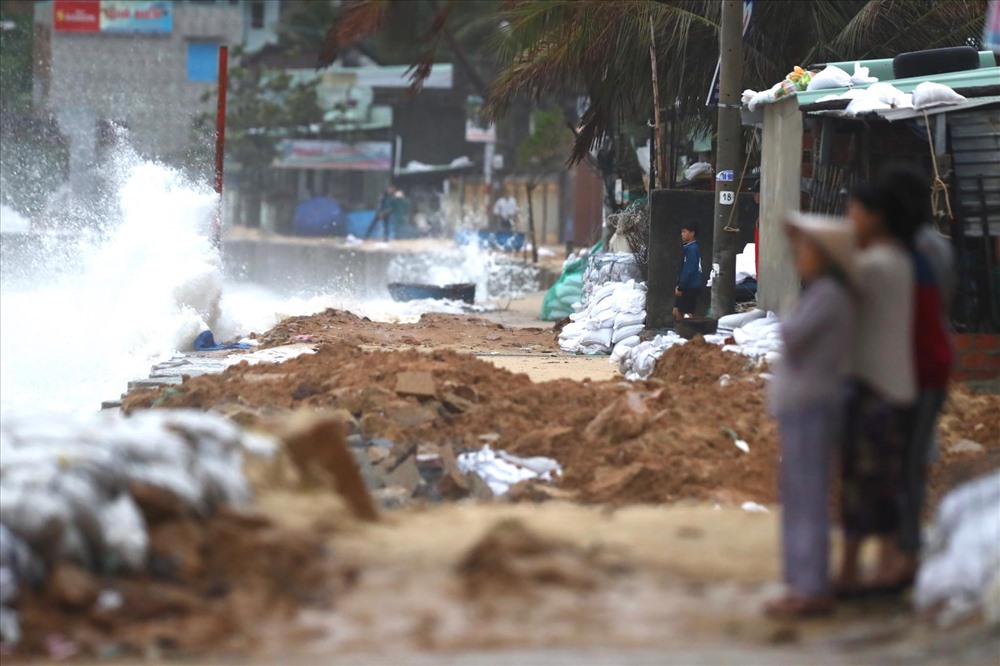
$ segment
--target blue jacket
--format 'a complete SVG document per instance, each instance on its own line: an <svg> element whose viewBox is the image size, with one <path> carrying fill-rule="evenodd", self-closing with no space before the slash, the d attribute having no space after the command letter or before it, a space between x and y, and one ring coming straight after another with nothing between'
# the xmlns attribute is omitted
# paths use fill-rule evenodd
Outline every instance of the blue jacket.
<svg viewBox="0 0 1000 666"><path fill-rule="evenodd" d="M681 290L701 288L705 285L701 267L701 260L700 251L696 240L683 245L683 262L678 278L677 287Z"/></svg>

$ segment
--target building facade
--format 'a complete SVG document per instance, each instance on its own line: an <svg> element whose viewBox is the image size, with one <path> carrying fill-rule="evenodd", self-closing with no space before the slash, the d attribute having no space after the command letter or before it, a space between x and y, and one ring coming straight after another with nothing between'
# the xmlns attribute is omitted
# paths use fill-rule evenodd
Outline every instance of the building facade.
<svg viewBox="0 0 1000 666"><path fill-rule="evenodd" d="M99 0L53 0L35 3L35 69L33 97L34 107L53 115L69 141L71 181L98 163L101 142L111 123L127 126L131 143L142 156L180 164L191 147L193 118L213 107L201 98L217 86L218 46L242 44L245 38L244 19L251 3L229 2L172 2L160 0L130 2ZM263 28L256 38L265 40Z"/></svg>

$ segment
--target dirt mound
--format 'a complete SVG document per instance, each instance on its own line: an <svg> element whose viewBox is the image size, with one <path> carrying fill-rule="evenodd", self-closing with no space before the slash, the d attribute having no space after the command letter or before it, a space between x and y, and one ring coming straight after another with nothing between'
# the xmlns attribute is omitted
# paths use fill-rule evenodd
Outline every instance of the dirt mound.
<svg viewBox="0 0 1000 666"><path fill-rule="evenodd" d="M511 328L480 318L439 314L425 314L416 323L404 324L376 322L344 311L329 309L321 313L288 318L258 337L261 349L296 342L333 343L361 346L395 347L408 346L471 351L480 350L487 342L492 349L505 347L520 350L552 350L553 346L552 331L536 328Z"/></svg>
<svg viewBox="0 0 1000 666"><path fill-rule="evenodd" d="M406 456L414 457L435 447L450 447L448 457L489 444L518 455L554 457L565 469L559 485L583 502L658 503L694 499L732 503L777 501L777 426L767 414L764 383L757 368L743 357L698 340L668 350L648 383L554 381L534 384L526 375L511 373L471 356L449 351L367 351L343 343L322 345L315 355L306 355L275 365L234 365L221 374L189 378L180 386L131 394L125 401L126 410L155 406L216 409L247 425L267 414L298 409L343 410L366 442L383 439L394 445L389 459L395 469ZM976 439L986 451L976 456L945 457L935 472L935 491L943 491L965 478L963 469L986 470L999 466L1000 441L985 441L997 412L997 397L975 396L959 388L942 425L943 449L961 439ZM411 466L403 466L412 478L410 485L420 482ZM737 439L747 443L748 453L737 447ZM371 460L377 469L388 463Z"/></svg>
<svg viewBox="0 0 1000 666"><path fill-rule="evenodd" d="M331 604L339 578L316 536L275 526L265 518L225 511L206 519L164 504L161 493L138 493L137 497L150 530L150 553L145 573L105 579L66 562L55 567L42 590L25 590L20 602L22 636L16 655L53 654L60 649L91 656L148 655L150 650L177 654L253 647L258 625L266 620L290 619L301 606L323 607Z"/></svg>
<svg viewBox="0 0 1000 666"><path fill-rule="evenodd" d="M727 374L733 377L746 375L754 366L754 362L748 358L734 353L719 353L719 347L705 341L701 335L697 335L687 343L669 348L657 362L651 377L671 384L690 384L718 382L720 377Z"/></svg>
<svg viewBox="0 0 1000 666"><path fill-rule="evenodd" d="M462 581L466 596L475 599L507 595L532 597L546 586L555 586L578 591L589 591L594 589L601 578L609 573L626 571L628 567L624 560L598 547L586 550L569 543L542 536L530 530L515 518L498 522L483 538L470 549L457 565L457 572Z"/></svg>

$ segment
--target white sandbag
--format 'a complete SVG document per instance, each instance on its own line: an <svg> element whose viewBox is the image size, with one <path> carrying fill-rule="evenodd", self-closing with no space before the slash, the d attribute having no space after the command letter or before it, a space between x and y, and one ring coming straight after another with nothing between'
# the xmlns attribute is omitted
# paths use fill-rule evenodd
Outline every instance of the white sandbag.
<svg viewBox="0 0 1000 666"><path fill-rule="evenodd" d="M926 81L917 85L912 94L912 107L918 110L942 105L955 104L966 100L966 97L956 92L950 86L934 82Z"/></svg>
<svg viewBox="0 0 1000 666"><path fill-rule="evenodd" d="M850 84L856 86L873 84L878 82L878 78L870 75L870 68L862 66L860 62L855 62L854 67L854 71L850 78Z"/></svg>
<svg viewBox="0 0 1000 666"><path fill-rule="evenodd" d="M616 323L618 314L614 311L613 307L597 315L596 320L601 325L597 328L606 328L608 327L613 328L617 327Z"/></svg>
<svg viewBox="0 0 1000 666"><path fill-rule="evenodd" d="M756 309L746 312L726 315L718 319L718 329L731 331L740 328L753 321L766 317L766 312L761 309Z"/></svg>
<svg viewBox="0 0 1000 666"><path fill-rule="evenodd" d="M807 91L813 91L838 88L845 88L851 85L851 75L837 66L829 65L821 71L812 75L811 79L807 87Z"/></svg>
<svg viewBox="0 0 1000 666"><path fill-rule="evenodd" d="M926 555L918 573L914 598L915 604L919 610L940 609L942 622L951 623L997 601L983 596L995 594L993 587L1000 565L1000 470L961 486L947 495L941 503L934 527L931 531Z"/></svg>
<svg viewBox="0 0 1000 666"><path fill-rule="evenodd" d="M596 289L592 296L592 302L597 303L614 293L619 283L608 283L601 286Z"/></svg>
<svg viewBox="0 0 1000 666"><path fill-rule="evenodd" d="M122 492L118 497L103 506L100 516L104 545L107 554L111 556L112 564L128 571L138 571L144 567L148 548L148 537L145 524L141 513L132 496Z"/></svg>
<svg viewBox="0 0 1000 666"><path fill-rule="evenodd" d="M610 294L602 298L593 302L593 304L588 307L589 316L593 318L614 307L615 300L611 294Z"/></svg>
<svg viewBox="0 0 1000 666"><path fill-rule="evenodd" d="M624 290L615 293L613 297L613 308L618 313L630 313L635 314L645 310L646 302L646 295L643 291L635 290Z"/></svg>
<svg viewBox="0 0 1000 666"><path fill-rule="evenodd" d="M637 325L627 326L615 329L612 338L612 343L616 344L625 339L634 336L638 336L644 329L644 324L635 324Z"/></svg>
<svg viewBox="0 0 1000 666"><path fill-rule="evenodd" d="M613 333L613 329L606 328L595 331L589 331L581 338L580 343L582 345L599 345L605 348L610 348Z"/></svg>
<svg viewBox="0 0 1000 666"><path fill-rule="evenodd" d="M613 364L618 364L624 356L637 346L640 342L640 337L635 335L624 339L615 344L611 354L610 361Z"/></svg>
<svg viewBox="0 0 1000 666"><path fill-rule="evenodd" d="M614 326L616 329L625 326L629 326L639 324L644 324L646 319L647 314L645 310L643 310L637 313L622 312L616 314L614 321Z"/></svg>

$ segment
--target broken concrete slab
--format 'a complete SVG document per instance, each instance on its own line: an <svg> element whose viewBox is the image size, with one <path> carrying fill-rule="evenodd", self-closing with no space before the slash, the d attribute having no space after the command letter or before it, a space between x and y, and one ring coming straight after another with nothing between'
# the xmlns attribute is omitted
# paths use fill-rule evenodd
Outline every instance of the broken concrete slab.
<svg viewBox="0 0 1000 666"><path fill-rule="evenodd" d="M437 394L437 385L432 373L428 371L405 371L397 374L395 390L397 394L405 396L414 396L420 398L434 398Z"/></svg>

